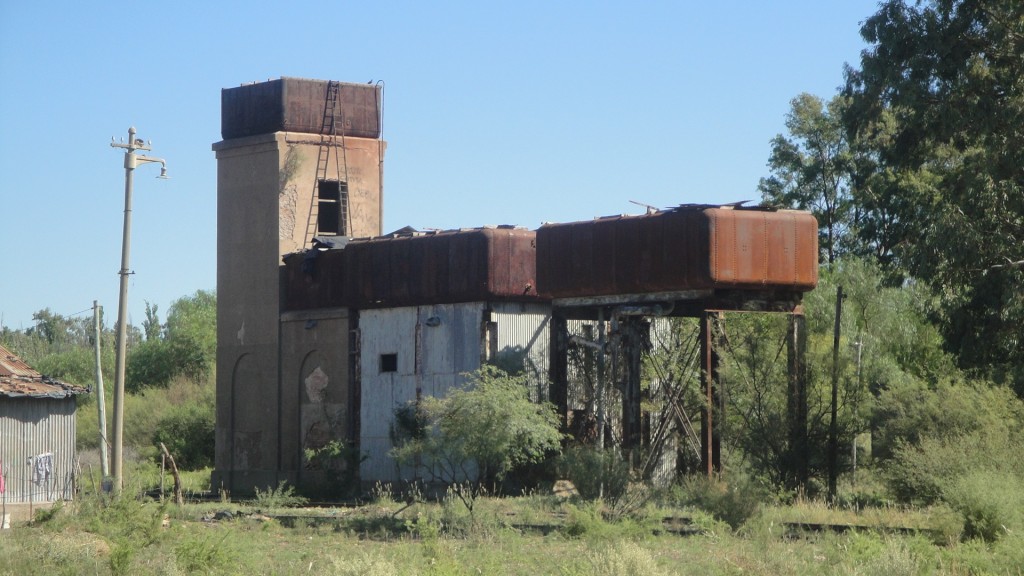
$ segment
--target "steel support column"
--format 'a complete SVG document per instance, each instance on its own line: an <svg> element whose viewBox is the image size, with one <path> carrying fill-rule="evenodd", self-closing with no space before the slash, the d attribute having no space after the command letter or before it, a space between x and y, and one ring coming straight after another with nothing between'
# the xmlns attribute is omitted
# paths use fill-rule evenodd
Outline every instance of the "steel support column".
<svg viewBox="0 0 1024 576"><path fill-rule="evenodd" d="M806 350L807 343L806 322L802 309L798 308L790 315L787 336L788 378L789 460L788 471L796 487L804 487L808 479L808 455L809 448L807 434L807 393Z"/></svg>
<svg viewBox="0 0 1024 576"><path fill-rule="evenodd" d="M568 337L567 320L559 315L553 313L550 324L550 358L549 373L550 385L549 390L550 400L556 407L560 420L561 428L563 432L568 430Z"/></svg>
<svg viewBox="0 0 1024 576"><path fill-rule="evenodd" d="M641 333L642 327L642 321L640 317L627 316L623 318L619 326L620 332L621 352L625 361L625 366L623 386L623 418L622 429L623 448L633 462L633 451L641 447L642 437L641 376L641 364L643 341Z"/></svg>
<svg viewBox="0 0 1024 576"><path fill-rule="evenodd" d="M721 439L720 435L722 414L719 393L717 387L719 358L714 346L714 324L720 317L720 313L706 310L700 315L700 341L702 376L704 385L705 405L702 411L702 467L710 477L717 471L721 471Z"/></svg>

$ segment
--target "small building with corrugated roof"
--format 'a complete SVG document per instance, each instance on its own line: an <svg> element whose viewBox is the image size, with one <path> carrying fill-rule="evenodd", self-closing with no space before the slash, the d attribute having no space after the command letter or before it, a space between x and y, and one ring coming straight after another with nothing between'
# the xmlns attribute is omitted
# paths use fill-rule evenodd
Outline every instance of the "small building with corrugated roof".
<svg viewBox="0 0 1024 576"><path fill-rule="evenodd" d="M46 506L56 501L72 499L75 490L76 446L76 412L77 396L88 393L89 389L50 378L38 372L7 348L0 346L0 471L2 475L0 486L0 498L7 514L17 519L30 519L33 507Z"/></svg>

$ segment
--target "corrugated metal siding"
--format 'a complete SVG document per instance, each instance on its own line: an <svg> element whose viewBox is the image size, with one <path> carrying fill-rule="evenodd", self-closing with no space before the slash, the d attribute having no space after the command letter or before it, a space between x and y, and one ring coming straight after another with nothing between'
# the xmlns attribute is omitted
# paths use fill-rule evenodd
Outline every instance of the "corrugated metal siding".
<svg viewBox="0 0 1024 576"><path fill-rule="evenodd" d="M471 302L361 311L359 321L361 352L360 450L369 456L360 467L362 482L391 482L413 479L414 470L399 469L388 454L392 447L390 434L395 408L416 399L417 395L443 397L452 387L464 384L465 374L478 370L486 354L490 354L497 364L507 368L523 367L531 379L531 396L547 399L549 392L547 388L550 329L550 307L546 304L503 302L490 304L490 328L485 325L485 302ZM397 354L398 371L387 373L380 372L381 354ZM488 329L495 330L493 340L487 339Z"/></svg>
<svg viewBox="0 0 1024 576"><path fill-rule="evenodd" d="M360 403L360 451L368 456L360 465L361 479L366 482L381 481L394 481L398 475L394 461L387 455L391 448L390 431L395 407L416 399L415 362L415 339L417 312L415 308L371 310L361 312L359 317L361 386ZM393 372L380 372L380 359L382 354L397 354L397 370Z"/></svg>
<svg viewBox="0 0 1024 576"><path fill-rule="evenodd" d="M549 373L551 306L544 304L501 302L492 304L491 319L497 326L496 357L491 361L506 370L522 369L530 378L531 398L535 401L549 399L548 379Z"/></svg>
<svg viewBox="0 0 1024 576"><path fill-rule="evenodd" d="M483 303L470 303L369 310L360 313L359 324L361 343L360 450L369 456L361 465L360 474L364 482L409 480L415 476L412 469L399 469L388 453L392 447L390 433L396 408L417 399L418 395L444 397L450 388L464 383L464 374L479 369L481 358L481 330ZM397 354L397 371L381 373L381 358L382 354Z"/></svg>
<svg viewBox="0 0 1024 576"><path fill-rule="evenodd" d="M0 455L5 482L4 500L9 503L47 502L72 499L74 493L76 422L75 411L76 403L74 399L0 398ZM47 453L52 454L51 473L48 478L35 479L33 467L35 457Z"/></svg>
<svg viewBox="0 0 1024 576"><path fill-rule="evenodd" d="M282 268L282 311L310 310L349 306L345 291L345 255L343 250L329 250L288 254L283 258L284 264Z"/></svg>

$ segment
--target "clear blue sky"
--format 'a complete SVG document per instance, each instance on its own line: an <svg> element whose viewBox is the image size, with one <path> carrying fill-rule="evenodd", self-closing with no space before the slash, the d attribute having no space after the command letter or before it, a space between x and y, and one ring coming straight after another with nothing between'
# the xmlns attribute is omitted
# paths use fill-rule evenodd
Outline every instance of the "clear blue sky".
<svg viewBox="0 0 1024 576"><path fill-rule="evenodd" d="M108 326L116 317L124 196L123 150L109 147L111 136L126 137L129 125L153 145L152 155L167 159L171 180L157 180L159 165L142 166L135 173L130 295L130 322L141 325L146 300L159 306L161 320L173 300L216 285L216 163L210 145L220 140L220 90L240 84L288 76L356 82L384 80L385 194L385 232L405 226L442 229L506 223L529 227L641 211L630 199L659 207L759 199L755 185L765 173L770 139L782 131L789 100L803 91L830 98L842 82L843 63L857 64L862 48L859 24L877 10L877 0L590 2L387 2L314 1L42 2L0 0L0 241L5 259L0 282L0 319L8 328L28 328L34 311L46 308L68 316L87 310L95 299L105 307Z"/></svg>

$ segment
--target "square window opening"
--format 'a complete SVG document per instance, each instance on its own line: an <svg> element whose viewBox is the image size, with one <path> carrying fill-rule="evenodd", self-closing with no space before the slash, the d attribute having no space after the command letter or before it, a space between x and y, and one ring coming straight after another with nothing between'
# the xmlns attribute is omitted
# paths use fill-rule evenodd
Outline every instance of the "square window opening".
<svg viewBox="0 0 1024 576"><path fill-rule="evenodd" d="M398 364L397 353L380 354L380 373L397 372Z"/></svg>
<svg viewBox="0 0 1024 576"><path fill-rule="evenodd" d="M347 200L347 183L339 180L318 180L318 195L317 230L319 234L328 235L343 235L347 233L342 215L342 211Z"/></svg>

